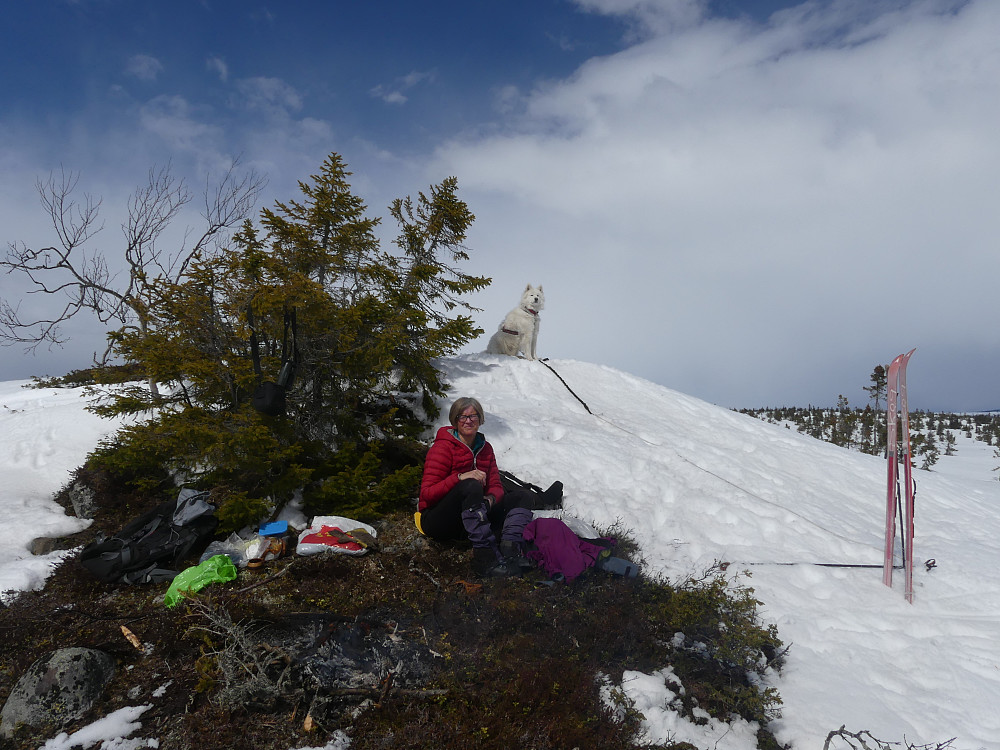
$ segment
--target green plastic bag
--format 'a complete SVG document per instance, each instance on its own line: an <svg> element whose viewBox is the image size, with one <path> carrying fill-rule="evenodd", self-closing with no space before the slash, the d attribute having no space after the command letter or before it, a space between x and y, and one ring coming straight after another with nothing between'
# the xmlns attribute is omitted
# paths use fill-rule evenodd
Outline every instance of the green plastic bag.
<svg viewBox="0 0 1000 750"><path fill-rule="evenodd" d="M197 592L211 583L232 581L237 578L237 569L227 555L220 554L207 559L199 564L183 571L174 578L165 595L165 603L168 608L174 607L183 597L184 592Z"/></svg>

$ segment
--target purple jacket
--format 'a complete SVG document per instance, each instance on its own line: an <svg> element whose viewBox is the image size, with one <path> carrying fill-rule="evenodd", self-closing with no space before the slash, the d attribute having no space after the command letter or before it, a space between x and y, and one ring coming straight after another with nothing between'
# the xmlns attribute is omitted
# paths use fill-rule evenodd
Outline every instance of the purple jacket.
<svg viewBox="0 0 1000 750"><path fill-rule="evenodd" d="M537 548L526 552L527 556L536 561L551 576L561 572L567 582L576 578L586 569L593 566L599 554L604 548L581 539L560 519L543 517L534 519L526 527L523 535L524 541L533 542Z"/></svg>

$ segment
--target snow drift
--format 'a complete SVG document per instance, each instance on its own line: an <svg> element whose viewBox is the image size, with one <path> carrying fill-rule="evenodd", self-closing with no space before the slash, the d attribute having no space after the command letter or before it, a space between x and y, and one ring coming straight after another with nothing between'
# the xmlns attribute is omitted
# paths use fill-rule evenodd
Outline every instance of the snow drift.
<svg viewBox="0 0 1000 750"><path fill-rule="evenodd" d="M619 521L634 532L649 572L675 578L698 575L718 561L730 562L729 572L751 571L753 587L789 649L785 671L773 680L784 700L783 716L771 725L780 741L801 749L822 747L828 732L844 725L889 741L938 742L954 737L957 749L1000 748L1000 718L994 704L1000 692L1000 577L996 564L1000 486L991 474L993 450L971 441L959 442L959 456L942 459L934 472L918 471L915 559L936 558L936 568L916 567L914 604L904 601L900 579L894 589L884 587L880 568L826 568L816 563L881 564L884 518L885 466L881 459L844 450L673 391L613 369L570 360L550 361L565 384L541 362L472 354L442 361L453 396L478 397L487 412L483 431L495 446L500 466L540 486L563 480L567 510L604 527ZM0 550L0 587L6 590L39 587L53 559L31 557L26 549L35 536L70 532L81 525L48 499L99 438L113 427L84 412L79 390L22 390L19 383L0 384L4 474L0 503L6 518ZM632 675L652 741L665 738L678 724L669 707L671 675ZM720 747L752 746L752 737L734 730Z"/></svg>

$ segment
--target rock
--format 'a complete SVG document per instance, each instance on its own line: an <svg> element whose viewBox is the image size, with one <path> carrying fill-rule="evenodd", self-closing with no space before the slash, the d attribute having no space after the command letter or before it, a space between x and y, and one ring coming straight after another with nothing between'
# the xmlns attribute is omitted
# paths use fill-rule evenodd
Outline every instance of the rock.
<svg viewBox="0 0 1000 750"><path fill-rule="evenodd" d="M56 540L48 537L40 537L33 540L28 547L32 555L46 555L52 552L56 549Z"/></svg>
<svg viewBox="0 0 1000 750"><path fill-rule="evenodd" d="M82 480L78 479L70 485L67 491L68 497L72 505L75 515L80 518L87 519L93 519L97 510L96 497L95 491Z"/></svg>
<svg viewBox="0 0 1000 750"><path fill-rule="evenodd" d="M92 707L115 673L115 660L105 652L84 648L67 648L54 651L33 663L13 688L0 714L0 737L10 737L18 725L61 728L81 717Z"/></svg>

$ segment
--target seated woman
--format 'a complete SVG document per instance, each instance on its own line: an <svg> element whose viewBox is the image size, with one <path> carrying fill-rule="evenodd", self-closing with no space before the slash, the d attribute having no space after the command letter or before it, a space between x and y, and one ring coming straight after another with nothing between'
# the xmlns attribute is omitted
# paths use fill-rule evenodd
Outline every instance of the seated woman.
<svg viewBox="0 0 1000 750"><path fill-rule="evenodd" d="M518 491L504 493L493 449L478 429L485 421L481 404L474 398L465 397L455 400L449 412L450 426L440 427L426 456L415 520L420 533L440 541L468 538L473 546L473 571L480 576L496 576L517 575L530 564L523 556L523 530L532 517L529 493Z"/></svg>

